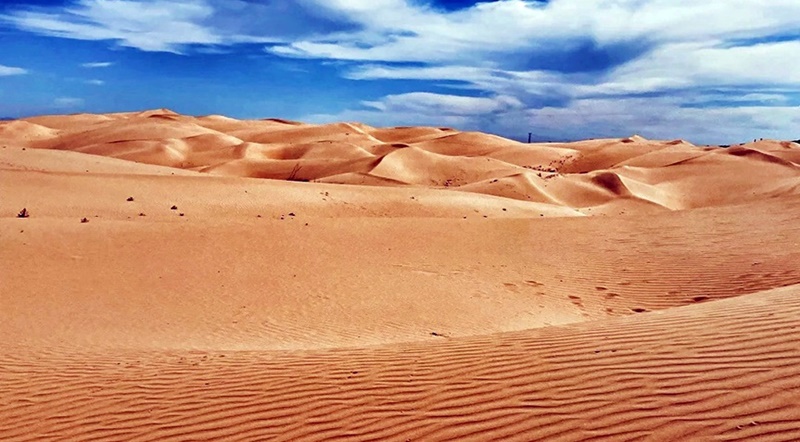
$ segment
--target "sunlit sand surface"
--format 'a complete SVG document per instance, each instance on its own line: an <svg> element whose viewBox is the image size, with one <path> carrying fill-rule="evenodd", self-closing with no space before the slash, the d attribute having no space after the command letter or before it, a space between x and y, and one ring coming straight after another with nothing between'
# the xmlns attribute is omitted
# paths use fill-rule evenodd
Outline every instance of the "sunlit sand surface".
<svg viewBox="0 0 800 442"><path fill-rule="evenodd" d="M681 140L654 141L637 137L564 143L525 144L486 134L431 127L375 128L356 123L314 125L282 120L240 121L220 116L192 117L158 109L141 113L47 116L0 123L0 427L1 440L539 440L800 440L800 192L800 144L768 140L725 148L697 146Z"/></svg>

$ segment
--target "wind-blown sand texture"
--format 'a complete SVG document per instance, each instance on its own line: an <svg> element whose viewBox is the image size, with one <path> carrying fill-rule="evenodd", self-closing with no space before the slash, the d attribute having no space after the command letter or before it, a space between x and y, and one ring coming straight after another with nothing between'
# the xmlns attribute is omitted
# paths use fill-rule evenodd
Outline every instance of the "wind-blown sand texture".
<svg viewBox="0 0 800 442"><path fill-rule="evenodd" d="M799 440L800 428L800 144L767 140L728 148L694 146L684 141L652 141L637 137L566 143L524 144L494 136L442 128L376 128L354 123L313 125L281 120L240 121L220 116L193 117L158 110L138 113L38 117L0 123L0 426L0 440L560 440Z"/></svg>

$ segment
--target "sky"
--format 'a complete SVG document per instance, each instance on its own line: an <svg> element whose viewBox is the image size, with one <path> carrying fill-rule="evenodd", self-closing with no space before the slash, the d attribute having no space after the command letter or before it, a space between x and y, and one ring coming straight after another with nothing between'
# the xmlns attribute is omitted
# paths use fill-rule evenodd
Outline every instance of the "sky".
<svg viewBox="0 0 800 442"><path fill-rule="evenodd" d="M221 114L237 118L285 118L314 123L358 121L377 126L443 126L488 132L523 141L531 133L538 142L638 135L656 139L685 139L698 144L731 144L757 138L800 139L800 0L505 0L480 2L461 0L3 0L0 5L0 117L88 112L97 113L164 108L191 115Z"/></svg>

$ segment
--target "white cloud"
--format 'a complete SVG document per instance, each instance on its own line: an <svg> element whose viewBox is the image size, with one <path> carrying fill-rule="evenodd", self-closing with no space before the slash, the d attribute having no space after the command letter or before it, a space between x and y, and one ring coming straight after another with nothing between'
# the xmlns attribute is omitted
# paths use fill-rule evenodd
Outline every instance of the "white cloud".
<svg viewBox="0 0 800 442"><path fill-rule="evenodd" d="M82 67L87 68L106 68L111 66L115 63L111 62L88 62L90 63L85 63L81 64Z"/></svg>
<svg viewBox="0 0 800 442"><path fill-rule="evenodd" d="M85 100L81 98L65 97L61 97L54 99L53 104L54 108L65 109L71 109L80 107L84 105Z"/></svg>
<svg viewBox="0 0 800 442"><path fill-rule="evenodd" d="M307 40L270 48L273 53L286 56L349 60L367 62L346 72L345 78L366 80L393 79L445 80L465 82L474 88L494 93L554 94L565 97L577 98L599 94L616 95L659 92L696 87L742 85L759 87L782 85L800 89L800 40L769 42L753 45L731 45L743 39L759 39L788 32L796 33L800 2L793 0L777 0L767 3L757 0L736 0L735 6L728 1L712 0L688 4L665 0L553 0L545 5L517 0L483 3L452 13L444 13L400 0L350 2L339 0L330 3L327 7L361 21L365 28L356 32ZM599 51L612 44L644 45L650 50L607 72L582 75L540 69L508 68L520 59L544 60L577 41L593 41ZM422 62L423 66L399 67L377 63L386 62Z"/></svg>
<svg viewBox="0 0 800 442"><path fill-rule="evenodd" d="M457 82L448 84L451 89L471 89L484 91L497 95L513 95L552 94L569 96L574 85L581 83L583 75L541 71L516 71L456 65L400 67L385 65L367 64L352 68L344 73L345 78L356 80L372 80L391 79L444 81Z"/></svg>
<svg viewBox="0 0 800 442"><path fill-rule="evenodd" d="M385 112L395 113L420 112L425 114L452 115L481 115L489 113L504 112L508 110L522 108L523 104L516 98L509 96L479 97L461 96L429 93L423 92L416 92L396 95L389 95L378 101L367 101L362 103L366 106Z"/></svg>
<svg viewBox="0 0 800 442"><path fill-rule="evenodd" d="M25 69L17 67L11 67L3 65L0 65L0 77L4 76L8 76L23 75L29 72Z"/></svg>
<svg viewBox="0 0 800 442"><path fill-rule="evenodd" d="M86 80L85 83L90 85L101 86L105 84L105 81L97 79L89 79L91 80Z"/></svg>
<svg viewBox="0 0 800 442"><path fill-rule="evenodd" d="M243 43L286 43L297 37L337 30L339 26L323 14L314 0L272 0L266 3L247 0L75 0L67 6L9 8L7 13L0 15L0 23L5 22L19 29L43 35L80 40L115 41L121 46L134 48L145 51L183 53L188 52L191 45L228 46Z"/></svg>
<svg viewBox="0 0 800 442"><path fill-rule="evenodd" d="M794 139L798 137L796 128L800 126L800 107L784 106L696 107L682 107L680 97L648 98L611 98L577 99L563 107L547 107L539 109L521 109L513 106L497 111L487 118L486 114L465 112L459 113L447 110L453 98L435 95L428 100L442 100L437 104L431 103L427 106L394 106L388 103L385 109L379 106L358 110L348 110L334 114L319 114L303 116L303 120L312 122L359 121L378 126L412 125L447 126L468 130L479 130L500 133L523 141L530 131L538 137L553 141L593 138L613 138L639 134L648 138L669 140L681 137L697 144L730 144L756 138Z"/></svg>
<svg viewBox="0 0 800 442"><path fill-rule="evenodd" d="M774 0L767 3L760 0L736 0L733 6L730 1L712 0L688 4L671 0L553 0L546 4L514 0L479 3L472 7L449 13L444 13L404 0L362 1L337 1L321 2L320 6L361 24L364 28L353 32L297 41L269 49L280 55L316 58L331 58L364 61L414 61L436 63L466 61L485 61L495 55L506 56L517 52L543 50L568 41L594 41L601 45L623 42L663 43L719 40L723 38L746 38L786 32L796 32L800 3L794 0Z"/></svg>
<svg viewBox="0 0 800 442"><path fill-rule="evenodd" d="M177 52L181 45L194 43L203 44L216 44L222 41L212 31L197 23L213 14L213 9L202 2L183 0L144 2L132 0L80 0L76 6L55 12L43 12L32 10L24 10L2 17L21 29L52 36L84 40L117 40L121 46L133 47L148 51L166 51Z"/></svg>
<svg viewBox="0 0 800 442"><path fill-rule="evenodd" d="M797 17L800 12L800 3L793 0L773 0L766 2L759 0L710 0L699 2L679 2L672 0L606 0L593 2L589 0L557 0L552 2L556 7L571 4L573 12L583 15L579 8L589 8L587 12L594 12L589 24L591 35L601 42L610 42L622 39L641 38L658 42L689 42L730 38L745 38L790 32L794 33L797 29Z"/></svg>
<svg viewBox="0 0 800 442"><path fill-rule="evenodd" d="M538 45L536 36L553 35L537 24L536 16L541 15L540 8L519 0L511 0L489 3L480 3L473 7L455 13L445 14L403 0L363 1L340 1L320 2L320 6L362 25L362 30L295 42L290 44L271 48L274 53L287 56L318 58L329 58L364 61L397 61L448 62L483 59L488 54L495 52L511 52ZM551 26L551 31L557 31L557 26Z"/></svg>
<svg viewBox="0 0 800 442"><path fill-rule="evenodd" d="M778 106L704 107L681 107L678 99L669 98L646 98L578 99L565 108L547 108L528 111L527 127L537 133L551 134L557 138L574 139L578 133L588 137L614 137L638 133L648 138L661 139L683 138L699 144L727 144L755 138L796 139L797 135L796 129L800 121L800 107Z"/></svg>
<svg viewBox="0 0 800 442"><path fill-rule="evenodd" d="M346 78L358 80L393 79L449 80L470 81L474 82L490 80L493 76L493 69L468 66L451 65L443 66L401 67L384 65L368 64L359 66L345 73Z"/></svg>
<svg viewBox="0 0 800 442"><path fill-rule="evenodd" d="M306 39L269 49L278 55L356 61L343 74L346 78L363 81L393 79L452 82L436 85L471 89L489 97L514 96L521 105L504 108L491 107L484 101L453 105L460 100L446 94L424 94L424 83L417 93L391 95L365 104L367 109L344 111L337 116L393 126L393 117L403 124L446 124L447 118L462 128L486 130L507 135L534 133L559 139L624 136L636 132L659 138L683 137L701 143L723 143L756 137L796 138L800 108L792 105L800 96L800 38L796 35L800 3L794 0L777 0L768 3L757 0L678 2L671 0L552 0L545 6L514 0L484 3L449 14L402 1L359 2L354 6L342 0L328 6L361 21L364 29L328 38ZM598 72L573 72L546 59L583 41L590 42L597 51L638 49ZM527 69L519 60L532 59L539 68ZM411 66L399 66L386 62L416 62ZM567 62L580 64L579 54ZM311 118L333 118L317 115Z"/></svg>
<svg viewBox="0 0 800 442"><path fill-rule="evenodd" d="M728 47L720 41L707 43L682 43L668 44L655 49L646 55L614 70L606 81L592 86L578 88L581 93L627 94L672 89L698 87L712 85L717 87L738 85L787 86L799 89L800 77L800 41L789 41L764 43L747 46Z"/></svg>
<svg viewBox="0 0 800 442"><path fill-rule="evenodd" d="M727 95L722 95L718 98L721 100L727 99L726 100L746 102L778 103L784 103L788 101L787 97L783 95L771 93L751 93L740 96L736 96L732 97Z"/></svg>

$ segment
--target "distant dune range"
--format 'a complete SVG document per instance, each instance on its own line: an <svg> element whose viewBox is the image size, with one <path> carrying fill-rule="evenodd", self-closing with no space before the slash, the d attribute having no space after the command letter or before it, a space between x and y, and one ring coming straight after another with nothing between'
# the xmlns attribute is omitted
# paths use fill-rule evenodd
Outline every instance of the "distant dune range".
<svg viewBox="0 0 800 442"><path fill-rule="evenodd" d="M0 334L0 440L622 440L799 440L800 431L800 144L766 140L727 148L694 146L685 141L653 141L638 137L529 145L490 135L431 127L375 128L357 123L314 125L276 119L243 121L218 116L192 117L156 110L136 113L34 117L0 123Z"/></svg>
<svg viewBox="0 0 800 442"><path fill-rule="evenodd" d="M797 143L766 141L728 148L700 148L681 140L663 142L646 140L640 137L529 145L486 134L461 132L446 128L419 127L378 129L355 123L311 125L277 119L241 121L219 116L185 117L164 109L137 113L35 117L2 124L0 134L5 143L26 147L73 151L218 175L380 186L418 186L450 189L557 206L588 214L589 209L605 213L653 208L684 209L745 202L786 193L796 193L800 147Z"/></svg>

